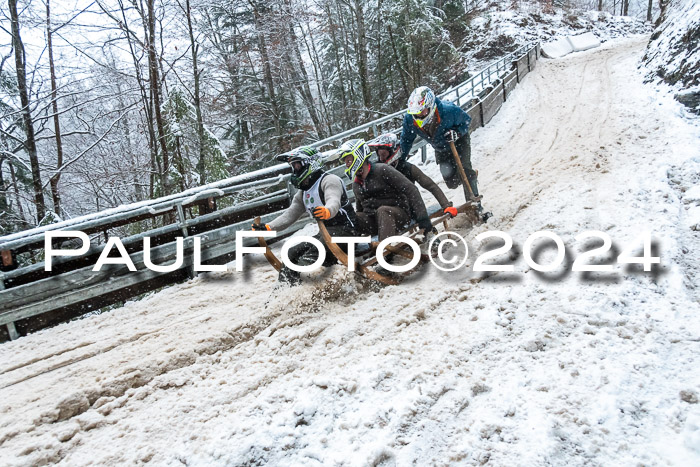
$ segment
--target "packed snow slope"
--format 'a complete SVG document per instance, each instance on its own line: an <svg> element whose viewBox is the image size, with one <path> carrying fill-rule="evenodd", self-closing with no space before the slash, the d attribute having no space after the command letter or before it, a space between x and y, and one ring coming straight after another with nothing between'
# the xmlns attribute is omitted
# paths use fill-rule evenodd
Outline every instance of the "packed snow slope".
<svg viewBox="0 0 700 467"><path fill-rule="evenodd" d="M86 464L229 465L700 465L700 329L699 278L700 180L699 126L679 115L679 103L642 83L644 70L637 70L647 37L614 40L597 49L537 64L488 127L473 134L473 152L487 206L496 214L489 224L471 229L456 219L451 227L471 241L470 266L480 249L473 237L489 229L509 232L515 244L511 273L473 273L470 267L446 274L428 265L400 286L380 288L357 281L339 266L297 288L274 291L276 275L263 258L247 257L247 273L229 272L189 281L111 312L58 326L0 346L0 457L3 465ZM602 230L613 238L614 250L597 259L613 261L644 230L651 230L662 265L649 273L637 265L605 274L569 272L582 244L573 237L587 230ZM527 236L541 229L557 233L568 246L566 268L545 275L529 269L519 252ZM555 255L546 247L538 259L545 264ZM432 162L423 168L438 180L438 170ZM447 193L459 202L459 189Z"/></svg>

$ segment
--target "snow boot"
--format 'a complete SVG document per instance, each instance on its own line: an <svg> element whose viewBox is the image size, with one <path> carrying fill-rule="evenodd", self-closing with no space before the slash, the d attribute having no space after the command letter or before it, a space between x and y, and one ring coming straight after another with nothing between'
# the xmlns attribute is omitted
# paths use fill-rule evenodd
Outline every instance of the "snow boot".
<svg viewBox="0 0 700 467"><path fill-rule="evenodd" d="M473 175L468 176L468 181L470 185L473 195L478 198L479 197L478 184L478 171L475 171ZM494 215L490 212L485 212L480 200L477 200L476 203L479 217L484 224L488 219Z"/></svg>

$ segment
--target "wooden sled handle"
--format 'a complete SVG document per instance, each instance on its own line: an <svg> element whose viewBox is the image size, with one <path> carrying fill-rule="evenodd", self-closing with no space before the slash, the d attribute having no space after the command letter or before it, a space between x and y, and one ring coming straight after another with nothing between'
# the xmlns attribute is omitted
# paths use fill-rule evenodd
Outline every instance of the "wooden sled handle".
<svg viewBox="0 0 700 467"><path fill-rule="evenodd" d="M475 197L470 185L457 150L453 141L450 141L449 143L458 171L463 182L466 201L468 202L474 199Z"/></svg>
<svg viewBox="0 0 700 467"><path fill-rule="evenodd" d="M319 230L324 241L324 242L333 254L344 266L348 267L349 260L347 254L343 252L339 245L333 242L324 222L322 220L318 220ZM370 279L372 279L387 285L398 285L399 281L394 278L380 274L368 268L357 262L355 262L355 271Z"/></svg>
<svg viewBox="0 0 700 467"><path fill-rule="evenodd" d="M264 256L273 267L278 271L280 271L282 267L282 263L272 252L268 246L264 237L257 237L259 246L264 247L265 251ZM259 216L254 219L254 224L261 224L261 219Z"/></svg>

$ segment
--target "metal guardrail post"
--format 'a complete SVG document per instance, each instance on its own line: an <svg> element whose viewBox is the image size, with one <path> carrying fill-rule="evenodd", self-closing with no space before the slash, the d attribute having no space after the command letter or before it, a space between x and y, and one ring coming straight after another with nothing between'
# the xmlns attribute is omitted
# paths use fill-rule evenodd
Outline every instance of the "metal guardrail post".
<svg viewBox="0 0 700 467"><path fill-rule="evenodd" d="M186 225L186 220L182 204L177 204L176 206L176 210L177 220L183 234L185 238L189 236L188 229Z"/></svg>
<svg viewBox="0 0 700 467"><path fill-rule="evenodd" d="M176 214L177 220L184 238L185 239L189 238L189 233L188 228L186 224L186 219L185 215L184 210L181 203L176 205ZM194 266L191 260L187 266L188 274L189 278L194 278L198 275L194 270ZM185 249L185 245L183 243L183 250Z"/></svg>
<svg viewBox="0 0 700 467"><path fill-rule="evenodd" d="M483 103L480 98L479 101L479 111L481 124L481 128L485 126L484 118Z"/></svg>
<svg viewBox="0 0 700 467"><path fill-rule="evenodd" d="M10 340L15 340L19 338L20 337L14 325L15 324L11 322L6 324L6 328L7 328L9 334Z"/></svg>

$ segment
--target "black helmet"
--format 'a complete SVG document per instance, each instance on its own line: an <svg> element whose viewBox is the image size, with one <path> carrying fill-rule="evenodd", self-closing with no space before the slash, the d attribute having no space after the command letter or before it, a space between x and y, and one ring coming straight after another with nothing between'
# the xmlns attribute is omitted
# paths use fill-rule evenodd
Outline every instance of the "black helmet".
<svg viewBox="0 0 700 467"><path fill-rule="evenodd" d="M292 175L290 180L293 186L297 188L314 173L322 171L322 161L318 150L307 146L294 149L288 153L277 156L277 161L289 163L292 169Z"/></svg>

